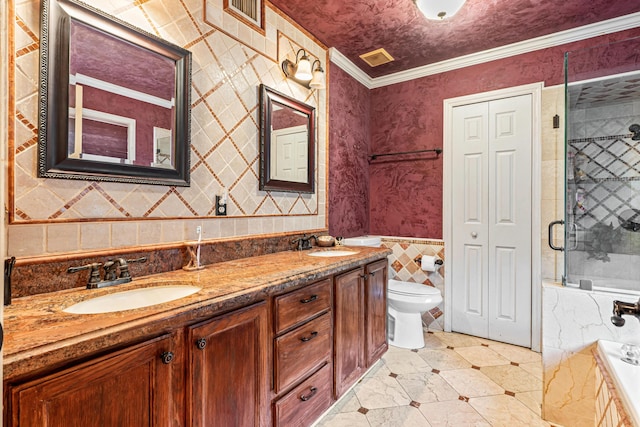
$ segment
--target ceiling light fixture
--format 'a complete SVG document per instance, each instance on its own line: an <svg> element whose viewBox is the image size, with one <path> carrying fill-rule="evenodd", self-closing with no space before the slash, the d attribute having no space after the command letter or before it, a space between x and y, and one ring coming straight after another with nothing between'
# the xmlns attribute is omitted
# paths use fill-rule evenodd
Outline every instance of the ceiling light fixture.
<svg viewBox="0 0 640 427"><path fill-rule="evenodd" d="M309 57L304 49L300 49L296 54L296 61L295 63L287 59L284 60L281 65L284 73L286 77L308 88L323 89L325 88L325 78L324 71L319 60L314 60L312 64Z"/></svg>
<svg viewBox="0 0 640 427"><path fill-rule="evenodd" d="M446 18L449 18L456 14L464 4L466 0L414 0L419 10L424 14L426 18L434 20L442 20Z"/></svg>

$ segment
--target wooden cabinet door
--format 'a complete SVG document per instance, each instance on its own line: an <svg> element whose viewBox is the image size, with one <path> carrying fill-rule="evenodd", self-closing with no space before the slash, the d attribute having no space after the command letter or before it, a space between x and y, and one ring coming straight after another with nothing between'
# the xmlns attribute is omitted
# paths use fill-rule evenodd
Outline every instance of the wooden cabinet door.
<svg viewBox="0 0 640 427"><path fill-rule="evenodd" d="M173 352L173 359L166 353L176 351L170 336L164 336L82 364L19 386L11 387L12 426L81 427L117 427L122 426L147 427L181 425L180 416L172 413L172 378L174 369L179 369Z"/></svg>
<svg viewBox="0 0 640 427"><path fill-rule="evenodd" d="M377 361L388 349L386 328L387 322L387 260L383 259L369 264L365 268L365 274L366 278L365 285L365 328L366 332L365 347L365 353L367 368Z"/></svg>
<svg viewBox="0 0 640 427"><path fill-rule="evenodd" d="M267 353L269 345L267 330L267 305L263 302L229 313L190 327L187 335L190 357L188 376L191 383L188 387L187 404L188 425L194 427L228 426L239 427L250 427L267 426L269 413L268 394L270 385L267 379Z"/></svg>
<svg viewBox="0 0 640 427"><path fill-rule="evenodd" d="M335 315L334 334L335 398L339 398L364 372L366 368L364 354L364 298L363 285L364 271L362 267L335 277L335 300L334 311Z"/></svg>

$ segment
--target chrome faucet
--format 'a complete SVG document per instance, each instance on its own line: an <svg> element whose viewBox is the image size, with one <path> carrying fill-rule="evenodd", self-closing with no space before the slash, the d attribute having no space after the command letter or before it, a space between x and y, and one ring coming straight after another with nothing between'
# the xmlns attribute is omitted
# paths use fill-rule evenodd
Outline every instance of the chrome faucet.
<svg viewBox="0 0 640 427"><path fill-rule="evenodd" d="M147 262L147 257L140 257L142 258L132 259L119 258L115 260L110 260L104 263L93 263L81 266L67 268L67 273L73 273L85 270L90 270L89 279L87 285L87 289L92 289L105 287L130 282L132 279L129 270L129 264L137 262ZM101 280L100 267L104 269L104 278Z"/></svg>
<svg viewBox="0 0 640 427"><path fill-rule="evenodd" d="M316 235L312 235L307 237L304 233L303 236L299 238L293 240L292 243L297 244L296 250L307 250L312 248L311 243L311 239L315 239L317 242L317 237Z"/></svg>
<svg viewBox="0 0 640 427"><path fill-rule="evenodd" d="M613 312L614 316L611 317L611 322L618 327L622 327L625 323L625 319L621 316L626 315L634 316L640 321L640 298L637 302L633 303L626 302L614 300L613 303Z"/></svg>

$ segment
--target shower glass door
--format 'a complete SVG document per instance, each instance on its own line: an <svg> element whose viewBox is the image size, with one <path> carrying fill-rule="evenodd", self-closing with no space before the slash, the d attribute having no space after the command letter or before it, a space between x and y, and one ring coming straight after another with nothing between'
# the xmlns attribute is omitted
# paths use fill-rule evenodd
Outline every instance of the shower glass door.
<svg viewBox="0 0 640 427"><path fill-rule="evenodd" d="M634 38L565 54L565 105L566 109L565 146L565 270L564 280L567 285L579 285L582 281L582 287L621 292L640 292L640 54L640 38Z"/></svg>

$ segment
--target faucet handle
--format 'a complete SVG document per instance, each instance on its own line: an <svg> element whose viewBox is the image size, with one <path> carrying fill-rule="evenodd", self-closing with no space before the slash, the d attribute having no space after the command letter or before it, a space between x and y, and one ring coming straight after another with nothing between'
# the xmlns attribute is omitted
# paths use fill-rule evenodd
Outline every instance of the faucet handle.
<svg viewBox="0 0 640 427"><path fill-rule="evenodd" d="M107 281L115 280L116 279L116 275L117 263L112 260L106 262L103 266L104 272L104 280Z"/></svg>
<svg viewBox="0 0 640 427"><path fill-rule="evenodd" d="M147 257L139 257L141 258L131 259L119 258L117 261L118 264L120 269L120 273L119 278L131 278L131 276L129 272L129 268L128 264L131 263L135 263L139 262L142 263L147 261Z"/></svg>
<svg viewBox="0 0 640 427"><path fill-rule="evenodd" d="M87 287L92 287L90 286L100 282L100 268L102 265L102 263L93 263L82 266L69 267L67 270L67 273L73 273L85 270L90 270L90 276L88 282Z"/></svg>

